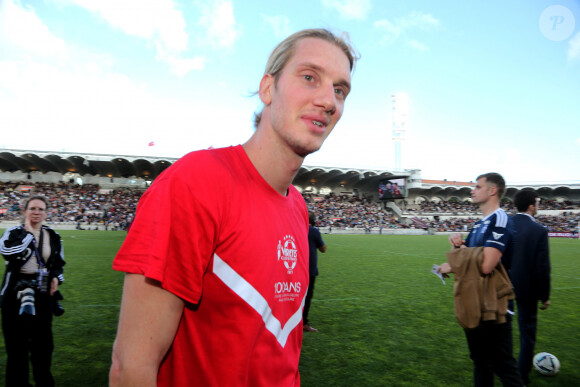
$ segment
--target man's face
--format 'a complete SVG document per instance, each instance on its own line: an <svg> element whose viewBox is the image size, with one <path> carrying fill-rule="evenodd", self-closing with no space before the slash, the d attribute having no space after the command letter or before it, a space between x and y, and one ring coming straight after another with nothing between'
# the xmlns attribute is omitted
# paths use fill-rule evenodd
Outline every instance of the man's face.
<svg viewBox="0 0 580 387"><path fill-rule="evenodd" d="M44 221L47 215L46 210L46 204L41 200L34 199L29 202L26 210L25 211L25 217L29 220L31 224L36 224L40 223Z"/></svg>
<svg viewBox="0 0 580 387"><path fill-rule="evenodd" d="M539 208L539 207L541 200L540 198L536 198L534 207L533 214L531 215L535 216L537 215Z"/></svg>
<svg viewBox="0 0 580 387"><path fill-rule="evenodd" d="M471 192L472 202L479 205L486 203L495 191L495 186L492 184L487 182L486 178L481 178L476 181L476 185Z"/></svg>
<svg viewBox="0 0 580 387"><path fill-rule="evenodd" d="M260 96L269 112L269 124L272 129L277 143L302 157L317 151L342 116L345 100L350 90L350 63L344 52L334 44L318 38L305 38L297 43L294 54L282 70L277 81L270 75L265 75L260 86Z"/></svg>

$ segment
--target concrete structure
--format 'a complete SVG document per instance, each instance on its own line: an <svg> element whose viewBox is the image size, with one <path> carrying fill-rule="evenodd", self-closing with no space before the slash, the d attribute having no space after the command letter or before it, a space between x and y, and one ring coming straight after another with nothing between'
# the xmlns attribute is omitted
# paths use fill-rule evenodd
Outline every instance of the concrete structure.
<svg viewBox="0 0 580 387"><path fill-rule="evenodd" d="M156 177L177 160L177 158L163 157L96 154L48 151L0 149L0 182L28 181L33 182L48 182L73 181L85 184L98 184L104 188L112 188L122 186L145 189ZM442 180L423 180L420 170L399 169L387 170L356 168L343 168L302 165L293 182L301 192L324 195L332 192L337 195L346 194L363 195L378 198L378 182L384 179L402 177L407 180L408 203L415 204L425 201L456 200L460 201L469 200L473 182L461 182ZM580 201L580 180L567 182L537 182L526 184L508 185L505 197L511 201L518 191L526 189L536 190L544 199L561 201L565 200ZM395 202L401 207L401 201Z"/></svg>

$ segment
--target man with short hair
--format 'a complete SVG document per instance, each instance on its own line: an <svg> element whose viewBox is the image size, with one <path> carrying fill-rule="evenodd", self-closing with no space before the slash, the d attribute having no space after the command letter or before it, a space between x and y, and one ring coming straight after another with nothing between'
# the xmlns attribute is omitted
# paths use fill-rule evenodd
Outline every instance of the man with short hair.
<svg viewBox="0 0 580 387"><path fill-rule="evenodd" d="M192 152L179 160L156 179L141 199L130 231L113 264L113 268L126 273L117 337L114 343L110 386L291 386L300 384L298 367L302 338L302 310L308 285L308 219L304 199L291 183L307 155L318 150L341 117L351 86L351 76L356 56L350 45L343 39L322 28L296 32L278 45L271 54L258 91L264 109L255 116L256 131L245 144L233 147Z"/></svg>
<svg viewBox="0 0 580 387"><path fill-rule="evenodd" d="M489 275L501 261L505 268L509 271L513 239L513 224L504 210L500 208L500 201L505 191L505 181L499 173L486 173L477 177L475 186L471 193L472 202L478 205L483 216L472 228L464 242L460 233L451 234L449 240L453 248L478 247L483 247L483 258L480 271L483 275ZM503 386L523 386L513 353L513 347L511 317L513 310L513 305L507 312L507 321L499 324L495 321L481 321L478 327L471 329L464 329L467 340L471 358L474 364L474 386L494 386L494 373L499 376ZM452 272L451 266L446 262L437 270L444 274Z"/></svg>
<svg viewBox="0 0 580 387"><path fill-rule="evenodd" d="M536 338L538 307L538 300L541 304L540 309L547 309L550 304L549 298L550 292L550 264L548 234L546 229L535 221L534 217L537 213L540 199L535 191L525 190L517 193L514 200L518 213L512 217L516 233L514 252L511 265L510 276L515 290L520 338L520 347L518 367L523 380L526 384L530 382L529 375L532 365Z"/></svg>

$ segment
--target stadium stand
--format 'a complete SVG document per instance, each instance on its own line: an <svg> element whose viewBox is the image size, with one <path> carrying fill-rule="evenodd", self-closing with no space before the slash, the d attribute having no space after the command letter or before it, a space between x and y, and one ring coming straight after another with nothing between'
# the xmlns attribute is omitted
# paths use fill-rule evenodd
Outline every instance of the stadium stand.
<svg viewBox="0 0 580 387"><path fill-rule="evenodd" d="M8 183L0 183L0 221L18 221L21 216L21 204L30 194L41 194L51 199L47 221L51 224L76 223L78 229L125 229L130 223L134 216L138 201L144 190L127 188L104 189L94 184L80 185L72 183L34 183L23 181ZM478 209L469 203L441 202L422 202L417 209L408 209L405 213L409 215L408 222L397 217L373 197L360 197L353 195L337 195L331 193L323 196L310 194L304 194L308 209L317 213L319 227L338 230L361 229L367 232L380 232L384 229L430 229L438 232L467 231L472 223L478 219ZM577 233L580 220L580 202L561 202L547 201L543 207L537 220L552 232L563 233ZM507 201L503 206L508 213L514 213L513 205ZM541 212L568 210L556 215L546 215Z"/></svg>
<svg viewBox="0 0 580 387"><path fill-rule="evenodd" d="M46 223L56 225L66 223L75 223L79 229L94 228L101 227L105 229L125 229L133 218L137 203L143 190L121 189L112 190L102 189L97 185L91 184L84 185L61 183L57 184L51 183L40 183L18 182L16 183L0 183L0 221L17 221L22 217L21 204L31 194L46 196L50 202Z"/></svg>
<svg viewBox="0 0 580 387"><path fill-rule="evenodd" d="M18 150L2 150L0 156L0 227L6 227L8 222L15 223L21 219L20 205L31 193L46 195L51 201L48 221L54 225L73 226L79 229L126 229L133 218L138 200L154 178L177 159L170 158L83 154ZM470 203L469 195L474 183L442 180L422 180L418 170L391 171L362 169L302 166L293 183L302 192L309 209L317 213L319 227L326 231L381 233L385 230L426 230L433 232L467 231L474 220L480 217L478 208ZM542 203L538 220L554 233L577 234L580 217L580 181L544 184L508 185L502 207L509 213L515 213L511 200L519 190L532 189L539 193ZM408 191L407 198L382 201L378 198L379 182L394 176L405 177Z"/></svg>

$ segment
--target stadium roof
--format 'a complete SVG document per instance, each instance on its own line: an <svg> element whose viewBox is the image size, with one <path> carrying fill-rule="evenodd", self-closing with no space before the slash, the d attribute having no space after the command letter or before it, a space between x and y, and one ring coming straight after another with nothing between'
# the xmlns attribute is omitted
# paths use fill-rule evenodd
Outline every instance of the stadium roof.
<svg viewBox="0 0 580 387"><path fill-rule="evenodd" d="M43 173L54 172L62 174L73 173L113 178L118 177L137 177L152 180L177 160L177 158L148 156L138 156L48 151L5 149L0 149L0 170L6 172L39 172ZM299 170L293 183L304 188L311 186L321 187L344 187L346 192L354 189L369 190L375 190L380 179L409 176L411 171L397 173L385 170L380 170L345 168L310 166L303 165Z"/></svg>
<svg viewBox="0 0 580 387"><path fill-rule="evenodd" d="M135 177L151 181L179 158L167 157L122 155L30 150L0 149L0 170L4 172L39 172L43 173L54 172L62 174L73 173L111 178L122 177L126 178ZM347 193L357 189L363 192L371 192L377 189L379 181L383 179L411 176L416 170L395 171L389 170L326 167L302 165L292 183L303 188L313 186L319 189L325 187L343 187ZM580 180L570 182L535 182L527 184L508 184L507 195L523 189L535 189L541 195L559 195L577 197L580 191ZM429 192L434 195L444 192L469 192L474 183L442 180L421 180L421 184L416 183L410 186L410 190L419 189L424 193Z"/></svg>
<svg viewBox="0 0 580 387"><path fill-rule="evenodd" d="M7 172L14 172L19 171L28 173L37 171L43 173L54 172L63 174L70 173L77 173L81 175L89 175L107 177L139 177L153 179L174 162L175 159L155 157L144 157L100 154L86 154L67 152L16 150L5 149L0 152L0 170Z"/></svg>

